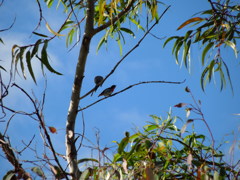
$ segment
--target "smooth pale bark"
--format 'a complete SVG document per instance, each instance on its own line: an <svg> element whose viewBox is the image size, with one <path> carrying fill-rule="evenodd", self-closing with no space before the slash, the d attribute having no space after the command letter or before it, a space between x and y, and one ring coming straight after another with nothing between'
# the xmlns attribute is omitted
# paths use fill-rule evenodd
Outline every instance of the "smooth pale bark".
<svg viewBox="0 0 240 180"><path fill-rule="evenodd" d="M77 115L77 111L79 106L80 100L79 101L80 93L84 76L85 67L87 58L89 51L90 44L93 32L94 10L94 0L88 0L87 14L86 19L86 24L84 34L81 45L78 60L76 67L74 82L72 89L72 94L68 112L66 127L66 150L67 162L68 160L70 174L71 174L73 179L79 179L80 173L77 162L77 152L75 144L75 123Z"/></svg>
<svg viewBox="0 0 240 180"><path fill-rule="evenodd" d="M94 28L94 0L88 0L86 22L85 31L84 29L84 34L81 45L78 60L76 67L74 82L72 89L72 94L68 112L66 127L66 154L69 168L69 172L72 176L73 179L79 179L80 173L77 162L77 152L75 144L75 124L78 111L78 109L80 102L80 94L83 80L84 76L85 67L89 50L91 40L94 35L103 30L107 28L112 24L113 24L120 18L126 14L130 9L135 1L135 0L130 1L130 3L115 17L110 21L95 29Z"/></svg>

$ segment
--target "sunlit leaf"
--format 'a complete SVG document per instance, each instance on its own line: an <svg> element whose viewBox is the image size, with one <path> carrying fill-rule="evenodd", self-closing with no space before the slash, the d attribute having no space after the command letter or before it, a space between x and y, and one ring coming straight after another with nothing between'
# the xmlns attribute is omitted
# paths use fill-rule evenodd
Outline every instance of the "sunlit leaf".
<svg viewBox="0 0 240 180"><path fill-rule="evenodd" d="M230 41L224 41L225 44L231 47L234 51L235 56L237 59L238 54L236 46L236 44Z"/></svg>
<svg viewBox="0 0 240 180"><path fill-rule="evenodd" d="M89 179L90 173L90 168L87 168L87 169L83 171L79 179L81 180L85 180Z"/></svg>
<svg viewBox="0 0 240 180"><path fill-rule="evenodd" d="M187 56L189 56L189 53L191 44L191 40L190 40L186 43L185 41L184 44L183 57L182 58L185 64L185 67L188 67L188 63L187 58L188 60Z"/></svg>
<svg viewBox="0 0 240 180"><path fill-rule="evenodd" d="M98 7L99 5L99 13L98 26L102 25L103 23L104 12L105 10L106 1L102 0L100 0L99 3Z"/></svg>
<svg viewBox="0 0 240 180"><path fill-rule="evenodd" d="M179 64L179 62L178 58L180 50L183 44L183 41L180 41L177 45L175 49L175 56L176 64Z"/></svg>
<svg viewBox="0 0 240 180"><path fill-rule="evenodd" d="M186 26L187 25L194 22L199 21L203 21L204 19L200 17L195 17L193 18L192 18L186 21L177 28L177 30L179 30Z"/></svg>
<svg viewBox="0 0 240 180"><path fill-rule="evenodd" d="M202 53L202 65L204 65L204 63L205 57L210 48L215 44L212 42L211 42L207 45L206 45Z"/></svg>
<svg viewBox="0 0 240 180"><path fill-rule="evenodd" d="M122 55L122 47L121 40L119 39L117 40L120 52L120 55Z"/></svg>
<svg viewBox="0 0 240 180"><path fill-rule="evenodd" d="M45 178L44 172L43 172L41 168L37 167L33 167L32 169L31 167L31 171L35 173L40 177Z"/></svg>
<svg viewBox="0 0 240 180"><path fill-rule="evenodd" d="M4 175L3 180L11 180L16 179L16 178L15 174L13 170L12 170L10 171L9 171Z"/></svg>
<svg viewBox="0 0 240 180"><path fill-rule="evenodd" d="M66 39L66 44L67 48L71 43L72 45L73 37L74 35L76 30L74 29L76 28L72 28L68 33Z"/></svg>
<svg viewBox="0 0 240 180"><path fill-rule="evenodd" d="M53 30L47 22L46 21L46 26L49 32L50 32L56 36L65 36L63 35L58 33Z"/></svg>

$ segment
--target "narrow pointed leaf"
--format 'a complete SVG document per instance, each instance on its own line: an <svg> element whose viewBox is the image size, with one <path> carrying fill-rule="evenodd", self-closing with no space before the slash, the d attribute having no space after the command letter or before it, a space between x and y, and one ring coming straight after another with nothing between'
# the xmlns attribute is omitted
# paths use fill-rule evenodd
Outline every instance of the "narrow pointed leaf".
<svg viewBox="0 0 240 180"><path fill-rule="evenodd" d="M48 36L40 33L35 32L31 32L34 34L38 36L48 38Z"/></svg>
<svg viewBox="0 0 240 180"><path fill-rule="evenodd" d="M194 22L199 21L203 21L204 19L199 17L195 17L193 18L192 18L186 21L177 28L177 30L179 30L186 26L187 25Z"/></svg>
<svg viewBox="0 0 240 180"><path fill-rule="evenodd" d="M225 41L224 43L229 46L234 50L235 57L237 58L238 54L236 47L236 44L230 41Z"/></svg>
<svg viewBox="0 0 240 180"><path fill-rule="evenodd" d="M29 50L26 54L26 60L28 69L31 76L35 83L36 83L36 81L32 67L31 62L31 54Z"/></svg>
<svg viewBox="0 0 240 180"><path fill-rule="evenodd" d="M31 54L31 58L37 53L38 49L39 46L42 41L40 38L35 44Z"/></svg>
<svg viewBox="0 0 240 180"><path fill-rule="evenodd" d="M179 36L173 36L169 38L164 42L163 47L164 48L167 44L169 42L174 39L179 38Z"/></svg>
<svg viewBox="0 0 240 180"><path fill-rule="evenodd" d="M212 42L211 42L207 45L206 45L202 53L202 65L204 65L204 63L205 57L210 48L215 44Z"/></svg>
<svg viewBox="0 0 240 180"><path fill-rule="evenodd" d="M133 36L134 38L135 36L134 32L127 28L120 28L120 30L125 32Z"/></svg>
<svg viewBox="0 0 240 180"><path fill-rule="evenodd" d="M204 92L205 88L205 81L204 81L206 73L208 72L209 68L210 67L206 67L202 73L201 78L201 87Z"/></svg>
<svg viewBox="0 0 240 180"><path fill-rule="evenodd" d="M41 52L41 58L39 58L40 60L50 72L55 73L59 75L63 75L62 74L54 70L49 63L48 59L47 50L46 50L48 45L48 41L45 41L44 45Z"/></svg>
<svg viewBox="0 0 240 180"><path fill-rule="evenodd" d="M63 35L58 33L53 30L47 22L46 23L46 27L48 30L50 32L56 36L65 36Z"/></svg>

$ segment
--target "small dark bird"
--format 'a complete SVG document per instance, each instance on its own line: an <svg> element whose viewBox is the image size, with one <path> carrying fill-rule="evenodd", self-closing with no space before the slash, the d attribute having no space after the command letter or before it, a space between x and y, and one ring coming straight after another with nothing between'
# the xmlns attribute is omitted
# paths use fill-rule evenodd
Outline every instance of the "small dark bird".
<svg viewBox="0 0 240 180"><path fill-rule="evenodd" d="M103 85L101 84L103 80L103 77L101 76L96 76L94 79L95 86L93 92L92 90L91 97L95 91L96 92L100 85Z"/></svg>
<svg viewBox="0 0 240 180"><path fill-rule="evenodd" d="M103 96L107 97L111 95L116 87L116 85L112 85L112 86L108 88L103 91L102 90L102 94L101 92L98 97L101 96Z"/></svg>

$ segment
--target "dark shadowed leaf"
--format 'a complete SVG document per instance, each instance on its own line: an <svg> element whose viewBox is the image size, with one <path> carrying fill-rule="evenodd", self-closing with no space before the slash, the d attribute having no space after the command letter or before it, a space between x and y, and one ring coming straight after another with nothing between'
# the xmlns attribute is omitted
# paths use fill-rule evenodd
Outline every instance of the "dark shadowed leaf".
<svg viewBox="0 0 240 180"><path fill-rule="evenodd" d="M91 158L82 158L84 159L80 159L76 162L79 163L77 164L90 161L99 163L99 161L95 159Z"/></svg>
<svg viewBox="0 0 240 180"><path fill-rule="evenodd" d="M180 103L173 106L179 108L186 106L188 104L186 103Z"/></svg>
<svg viewBox="0 0 240 180"><path fill-rule="evenodd" d="M40 33L35 32L31 32L34 34L38 36L48 38L48 36Z"/></svg>
<svg viewBox="0 0 240 180"><path fill-rule="evenodd" d="M62 75L62 74L54 70L49 63L47 52L48 41L46 41L45 40L44 45L41 52L41 58L39 58L40 60L50 72L60 75Z"/></svg>
<svg viewBox="0 0 240 180"><path fill-rule="evenodd" d="M31 63L31 54L29 50L26 54L26 60L28 69L31 76L35 83L36 83L35 75L34 74Z"/></svg>

